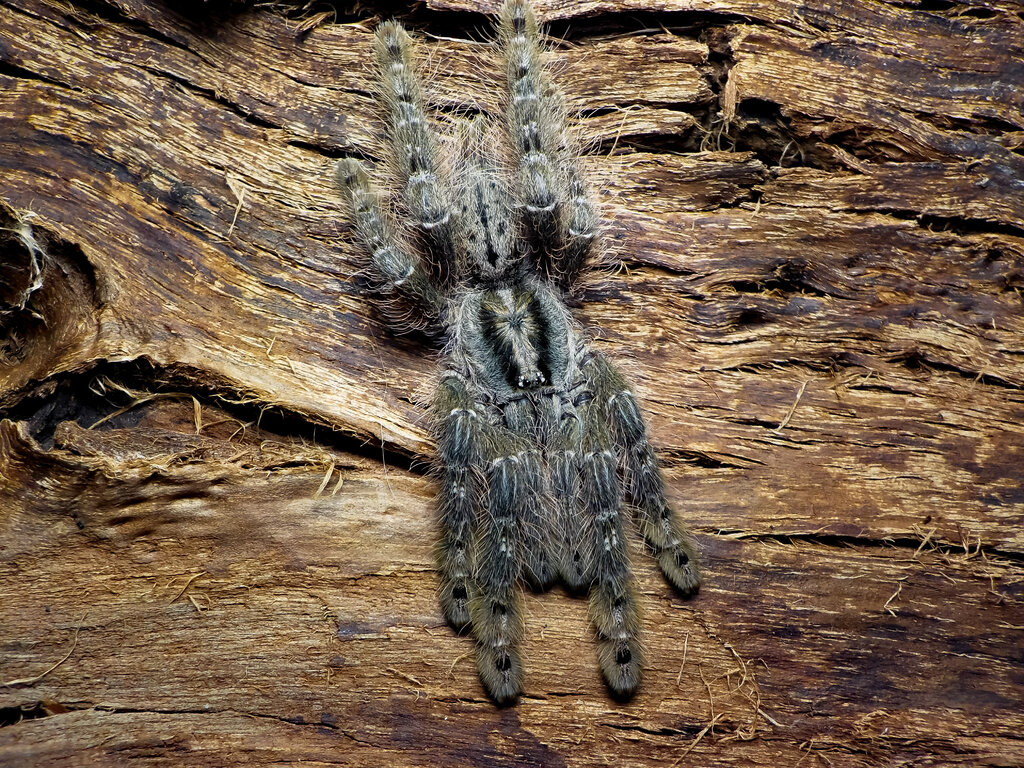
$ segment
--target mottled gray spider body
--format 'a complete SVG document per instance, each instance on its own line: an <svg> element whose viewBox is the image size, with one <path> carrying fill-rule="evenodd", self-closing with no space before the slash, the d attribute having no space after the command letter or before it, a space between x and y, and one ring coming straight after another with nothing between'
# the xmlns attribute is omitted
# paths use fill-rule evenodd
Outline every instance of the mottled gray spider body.
<svg viewBox="0 0 1024 768"><path fill-rule="evenodd" d="M642 660L637 606L624 531L626 509L634 510L641 531L669 580L685 595L700 585L696 552L687 532L666 502L661 475L637 403L625 379L605 357L589 348L564 302L589 257L599 224L566 139L560 96L543 71L538 25L526 0L506 0L498 22L498 45L507 74L505 149L500 151L485 118L463 121L453 162L443 165L427 119L405 29L393 22L376 31L376 57L394 172L421 256L416 256L395 231L359 162L341 160L337 176L350 201L355 230L364 247L366 283L398 330L419 329L442 342L445 362L432 407L432 428L437 441L441 540L438 552L441 602L447 620L457 627L470 627L476 639L478 670L488 693L500 704L515 699L523 686L519 645L524 625L517 595L520 581L542 590L558 580L574 591L589 591L601 669L612 691L630 696L638 685Z"/></svg>

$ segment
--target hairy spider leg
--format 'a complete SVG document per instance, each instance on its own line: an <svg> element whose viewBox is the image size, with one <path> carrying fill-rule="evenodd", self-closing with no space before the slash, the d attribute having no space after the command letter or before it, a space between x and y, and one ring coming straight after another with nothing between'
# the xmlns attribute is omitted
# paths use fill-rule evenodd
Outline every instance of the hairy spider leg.
<svg viewBox="0 0 1024 768"><path fill-rule="evenodd" d="M559 181L554 160L560 143L558 125L547 102L552 98L552 91L545 77L539 41L539 26L528 3L511 0L502 6L498 24L499 38L506 61L509 103L508 108L509 132L519 165L520 192L528 225L537 236L546 242L553 242L558 236L560 208Z"/></svg>
<svg viewBox="0 0 1024 768"><path fill-rule="evenodd" d="M457 248L451 203L447 189L441 178L437 148L423 106L423 97L412 55L412 43L405 29L398 22L386 22L376 29L374 50L380 81L379 86L386 109L387 129L395 166L407 211L421 237L426 250L431 271L441 286L447 286L456 279Z"/></svg>
<svg viewBox="0 0 1024 768"><path fill-rule="evenodd" d="M505 429L488 425L476 407L466 378L450 370L442 378L434 404L435 425L443 474L439 504L442 534L439 550L439 572L442 607L448 620L457 627L471 626L477 643L476 656L479 676L489 695L498 703L512 702L522 689L523 668L518 647L523 633L523 620L516 592L522 566L521 523L525 509L538 503L534 479L538 471L536 452L527 450ZM487 465L483 478L477 472L479 465Z"/></svg>
<svg viewBox="0 0 1024 768"><path fill-rule="evenodd" d="M518 503L518 518L520 526L520 558L523 565L523 575L532 588L539 591L548 588L556 581L559 543L555 510L555 504L549 489L547 469L542 451L545 442L541 439L543 428L540 422L551 402L551 396L526 392L503 407L503 419L509 433L524 438L528 447L524 452L526 456L524 467L528 470L527 480L529 484L523 487L524 496Z"/></svg>
<svg viewBox="0 0 1024 768"><path fill-rule="evenodd" d="M436 331L440 326L440 316L444 303L444 298L418 260L403 249L397 241L393 228L383 212L378 195L372 188L366 171L357 160L346 158L339 161L336 170L337 181L347 198L357 234L365 252L364 273L371 289L376 295L385 317L396 330L403 331L414 329Z"/></svg>
<svg viewBox="0 0 1024 768"><path fill-rule="evenodd" d="M558 276L564 288L568 289L573 285L586 265L593 244L597 238L599 221L598 216L589 198L578 164L574 161L567 164L568 191L568 211L566 221L567 230L563 249L559 255Z"/></svg>
<svg viewBox="0 0 1024 768"><path fill-rule="evenodd" d="M571 592L579 593L589 589L593 576L593 520L587 515L582 515L581 456L580 448L583 440L583 424L575 406L583 400L571 401L569 393L562 392L551 396L546 409L546 437L549 478L554 507L553 534L555 541L552 548L555 555L558 577Z"/></svg>
<svg viewBox="0 0 1024 768"><path fill-rule="evenodd" d="M537 247L538 267L566 291L572 287L583 268L597 235L598 217L588 197L586 187L576 162L567 161L565 148L567 141L563 106L559 93L545 74L538 22L527 0L506 0L499 14L498 36L505 60L508 85L508 130L518 165L519 192L526 222Z"/></svg>
<svg viewBox="0 0 1024 768"><path fill-rule="evenodd" d="M498 703L510 703L521 692L523 671L519 646L523 631L523 619L518 597L518 582L522 574L523 522L529 506L537 503L535 482L539 469L536 451L524 449L510 432L502 430L493 446L494 452L487 470L487 513L481 522L477 546L478 558L474 582L475 587L470 607L473 631L477 642L476 657L479 675L490 696Z"/></svg>
<svg viewBox="0 0 1024 768"><path fill-rule="evenodd" d="M594 381L600 382L597 396L605 400L609 420L622 460L622 470L628 498L637 510L641 531L667 579L684 595L692 594L699 588L700 580L699 560L695 544L665 497L664 482L653 448L648 439L644 420L628 383L618 370L603 356L595 355L591 364L595 370Z"/></svg>
<svg viewBox="0 0 1024 768"><path fill-rule="evenodd" d="M608 685L617 696L628 697L634 692L640 681L643 651L639 638L640 621L622 516L623 496L618 476L618 461L607 425L607 408L597 397L581 407L584 425L582 468L582 494L585 514L593 520L593 581L590 593L590 614L597 633L599 663Z"/></svg>
<svg viewBox="0 0 1024 768"><path fill-rule="evenodd" d="M437 451L442 474L438 501L441 535L437 551L440 600L445 617L455 628L464 629L470 622L469 607L473 573L473 541L487 482L478 468L483 464L485 433L484 416L476 409L465 379L454 371L447 371L441 378L433 403L433 429L437 439Z"/></svg>

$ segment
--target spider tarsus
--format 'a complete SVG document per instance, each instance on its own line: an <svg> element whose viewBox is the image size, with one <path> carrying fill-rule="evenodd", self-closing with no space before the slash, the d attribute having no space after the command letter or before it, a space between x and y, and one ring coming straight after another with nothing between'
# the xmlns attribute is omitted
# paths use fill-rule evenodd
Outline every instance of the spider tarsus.
<svg viewBox="0 0 1024 768"><path fill-rule="evenodd" d="M638 688L642 675L643 649L636 639L611 640L601 638L598 642L598 660L602 673L611 692L616 699L622 701L630 699Z"/></svg>
<svg viewBox="0 0 1024 768"><path fill-rule="evenodd" d="M359 161L353 158L341 158L337 163L335 167L335 175L337 183L344 189L351 188L356 182L360 175L365 175L365 171Z"/></svg>
<svg viewBox="0 0 1024 768"><path fill-rule="evenodd" d="M443 614L447 622L458 631L466 630L471 624L471 620L469 608L469 598L467 584L463 581L450 581L443 578L440 591L440 600Z"/></svg>
<svg viewBox="0 0 1024 768"><path fill-rule="evenodd" d="M523 672L521 657L516 649L504 647L493 647L477 644L476 657L479 676L489 696L499 705L514 704L522 690Z"/></svg>
<svg viewBox="0 0 1024 768"><path fill-rule="evenodd" d="M664 550L657 554L658 564L668 580L676 589L682 597L690 597L699 591L701 579L695 551L689 543L680 543L676 548Z"/></svg>
<svg viewBox="0 0 1024 768"><path fill-rule="evenodd" d="M471 622L477 642L476 656L479 675L489 694L497 703L510 703L521 692L523 673L523 668L518 646L522 634L523 624L519 603L512 585L506 588L483 584L480 595L470 603Z"/></svg>

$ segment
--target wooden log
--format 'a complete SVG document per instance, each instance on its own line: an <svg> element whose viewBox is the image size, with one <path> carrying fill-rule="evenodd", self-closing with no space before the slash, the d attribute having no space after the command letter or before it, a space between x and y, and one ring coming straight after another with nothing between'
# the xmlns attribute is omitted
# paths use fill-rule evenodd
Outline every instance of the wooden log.
<svg viewBox="0 0 1024 768"><path fill-rule="evenodd" d="M627 704L610 699L598 673L585 603L558 590L527 597L527 691L515 708L495 709L476 680L471 640L445 626L435 600L432 449L420 409L436 362L417 340L389 336L350 279L358 260L330 174L338 155L381 156L369 85L370 11L331 19L287 8L189 10L136 0L101 3L3 0L0 20L0 766L325 763L364 765L1018 765L1024 763L1024 427L1024 135L1021 4L1008 2L908 4L719 0L537 1L560 38L551 56L585 149L585 170L603 208L607 257L622 267L590 282L577 315L639 384L674 503L696 532L706 563L705 585L695 600L679 601L638 545L634 549L649 659L640 693ZM494 113L494 64L477 31L498 3L432 0L409 18L433 73L430 100L447 113L469 106Z"/></svg>

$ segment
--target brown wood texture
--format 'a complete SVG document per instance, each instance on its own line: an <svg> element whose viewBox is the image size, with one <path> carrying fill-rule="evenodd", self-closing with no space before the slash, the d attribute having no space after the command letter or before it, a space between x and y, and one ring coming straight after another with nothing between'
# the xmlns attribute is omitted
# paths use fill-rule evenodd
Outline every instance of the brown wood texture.
<svg viewBox="0 0 1024 768"><path fill-rule="evenodd" d="M349 279L357 259L330 175L336 156L380 153L366 64L375 16L396 11L364 2L350 15L281 7L196 9L139 0L2 0L0 21L0 766L215 765L1018 766L1024 753L1024 5L1000 0L893 2L678 0L537 1L559 42L551 54L584 143L586 172L607 219L603 244L618 268L589 284L578 317L639 384L674 503L695 531L706 560L706 583L696 599L679 601L638 545L634 554L650 654L641 691L630 703L611 701L599 677L584 602L557 590L527 597L527 691L517 706L498 710L482 694L469 640L443 624L435 598L429 442L420 411L436 361L416 340L390 337ZM408 19L420 33L437 107L495 110L494 67L480 33L498 2L430 0Z"/></svg>

